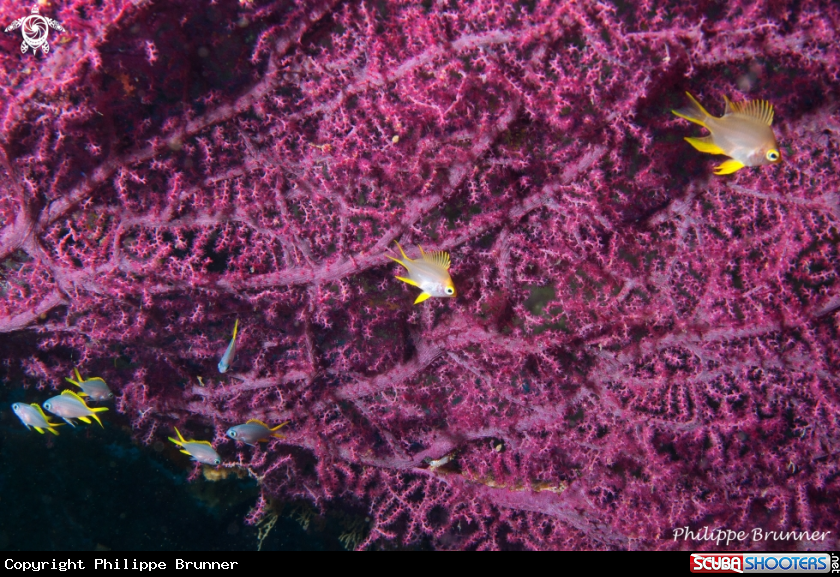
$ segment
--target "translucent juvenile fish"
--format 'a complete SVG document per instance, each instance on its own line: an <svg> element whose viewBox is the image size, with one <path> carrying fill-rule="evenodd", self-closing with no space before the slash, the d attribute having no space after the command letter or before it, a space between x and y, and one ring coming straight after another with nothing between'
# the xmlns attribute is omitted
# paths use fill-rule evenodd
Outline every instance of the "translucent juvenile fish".
<svg viewBox="0 0 840 577"><path fill-rule="evenodd" d="M76 426L71 419L78 419L89 424L92 423L88 417L92 417L103 427L102 423L96 413L107 411L107 408L92 408L88 407L83 399L73 391L65 390L59 395L51 398L43 403L43 408L49 412L61 418L72 426Z"/></svg>
<svg viewBox="0 0 840 577"><path fill-rule="evenodd" d="M444 251L438 251L426 254L420 246L421 259L413 260L407 257L401 246L397 243L403 258L399 259L389 255L386 256L403 266L409 272L407 277L396 276L396 278L406 283L419 288L423 291L413 303L417 304L424 301L431 297L456 297L456 290L448 271L450 264L450 255Z"/></svg>
<svg viewBox="0 0 840 577"><path fill-rule="evenodd" d="M289 421L284 422L275 427L270 428L264 423L255 419L251 419L244 424L238 425L230 428L226 433L230 438L236 441L240 441L253 446L259 442L266 442L270 440L270 437L283 438L285 437L276 431L286 425Z"/></svg>
<svg viewBox="0 0 840 577"><path fill-rule="evenodd" d="M77 380L70 378L64 378L70 383L81 388L82 392L78 396L88 396L91 400L98 401L105 401L110 399L114 396L107 385L104 380L98 377L94 377L84 380L81 376L78 370L74 368Z"/></svg>
<svg viewBox="0 0 840 577"><path fill-rule="evenodd" d="M690 93L686 93L692 102L686 107L672 111L675 115L705 127L712 134L704 137L685 137L687 141L699 151L714 154L722 154L732 158L715 168L715 174L720 175L731 174L746 166L750 167L777 163L782 160L775 137L771 127L774 114L773 106L766 101L758 100L734 103L724 96L726 104L724 114L721 118L711 116Z"/></svg>
<svg viewBox="0 0 840 577"><path fill-rule="evenodd" d="M181 452L191 456L194 461L214 466L221 464L221 459L219 455L213 448L210 442L206 441L186 440L181 434L177 428L174 429L179 439L169 438L169 440L181 447Z"/></svg>
<svg viewBox="0 0 840 577"><path fill-rule="evenodd" d="M14 403L11 408L28 430L30 427L43 434L45 429L55 435L60 434L53 428L64 424L62 423L51 423L48 418L39 405L35 404L28 405L21 403Z"/></svg>
<svg viewBox="0 0 840 577"><path fill-rule="evenodd" d="M237 318L235 325L232 338L222 358L218 364L218 369L220 373L225 373L230 367L233 361L236 351L236 341L238 330L238 320Z"/></svg>

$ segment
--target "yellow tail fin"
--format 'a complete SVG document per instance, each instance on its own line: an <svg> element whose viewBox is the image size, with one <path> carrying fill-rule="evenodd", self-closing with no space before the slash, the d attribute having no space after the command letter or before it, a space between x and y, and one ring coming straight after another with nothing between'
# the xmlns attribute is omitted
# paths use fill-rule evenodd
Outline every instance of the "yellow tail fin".
<svg viewBox="0 0 840 577"><path fill-rule="evenodd" d="M272 432L272 436L278 438L286 438L281 433L277 433L278 430L283 427L289 423L289 421L286 421L277 426L270 429Z"/></svg>
<svg viewBox="0 0 840 577"><path fill-rule="evenodd" d="M676 110L672 110L672 113L679 117L707 128L707 121L711 116L690 93L686 92L686 94L690 100L690 104L687 106Z"/></svg>
<svg viewBox="0 0 840 577"><path fill-rule="evenodd" d="M412 259L409 259L402 248L399 243L395 241L395 243L399 249L402 256L403 260L397 258L386 254L387 257L401 265L408 270L410 269L406 263L412 262Z"/></svg>

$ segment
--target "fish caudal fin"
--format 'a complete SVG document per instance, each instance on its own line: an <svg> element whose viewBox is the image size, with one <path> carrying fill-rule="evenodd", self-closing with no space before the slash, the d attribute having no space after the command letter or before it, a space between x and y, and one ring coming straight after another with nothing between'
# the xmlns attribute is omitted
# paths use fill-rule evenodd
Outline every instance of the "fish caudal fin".
<svg viewBox="0 0 840 577"><path fill-rule="evenodd" d="M102 407L98 408L92 408L93 414L89 415L93 418L100 424L100 426L104 428L104 426L99 418L96 413L107 411L109 409L106 407Z"/></svg>
<svg viewBox="0 0 840 577"><path fill-rule="evenodd" d="M81 387L80 381L73 380L72 378L66 377L65 376L65 380L74 385L74 386Z"/></svg>
<svg viewBox="0 0 840 577"><path fill-rule="evenodd" d="M169 440L179 446L183 446L186 441L177 428L178 427L175 427L175 431L178 437L178 440L168 437L168 441Z"/></svg>
<svg viewBox="0 0 840 577"><path fill-rule="evenodd" d="M278 432L277 431L289 423L289 421L286 421L270 429L272 433L271 436L275 437L276 438L285 438L285 436Z"/></svg>
<svg viewBox="0 0 840 577"><path fill-rule="evenodd" d="M682 108L676 110L672 110L672 113L679 117L707 128L707 121L711 116L690 93L686 92L686 93L690 100L690 104Z"/></svg>
<svg viewBox="0 0 840 577"><path fill-rule="evenodd" d="M234 328L233 333L233 340L235 340L237 336L238 332L238 327L239 319L236 319Z"/></svg>
<svg viewBox="0 0 840 577"><path fill-rule="evenodd" d="M727 154L723 150L714 143L711 135L706 137L687 137L684 139L696 149L702 152L712 154Z"/></svg>
<svg viewBox="0 0 840 577"><path fill-rule="evenodd" d="M715 168L714 174L719 175L724 175L731 174L739 170L745 166L744 164L739 161L735 160L728 160Z"/></svg>
<svg viewBox="0 0 840 577"><path fill-rule="evenodd" d="M407 263L412 261L407 256L402 248L399 243L395 241L395 243L399 249L402 256L402 260L392 256L386 254L387 257L396 262L408 270L410 270Z"/></svg>

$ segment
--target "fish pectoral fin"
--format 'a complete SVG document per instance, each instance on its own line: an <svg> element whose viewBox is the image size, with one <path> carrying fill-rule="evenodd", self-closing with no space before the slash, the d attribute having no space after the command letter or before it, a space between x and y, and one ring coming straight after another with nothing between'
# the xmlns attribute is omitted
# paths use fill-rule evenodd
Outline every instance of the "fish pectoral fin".
<svg viewBox="0 0 840 577"><path fill-rule="evenodd" d="M714 143L711 136L704 137L687 137L684 139L696 149L702 152L712 154L726 154L723 150Z"/></svg>
<svg viewBox="0 0 840 577"><path fill-rule="evenodd" d="M430 293L424 292L418 296L414 302L414 304L418 304L426 300L432 296Z"/></svg>
<svg viewBox="0 0 840 577"><path fill-rule="evenodd" d="M75 424L70 420L67 418L63 418L64 421L68 424L75 428Z"/></svg>
<svg viewBox="0 0 840 577"><path fill-rule="evenodd" d="M395 278L404 282L408 284L419 288L419 284L415 281L411 279L406 277L396 276Z"/></svg>
<svg viewBox="0 0 840 577"><path fill-rule="evenodd" d="M744 164L739 161L732 159L734 160L729 160L716 167L713 174L720 175L725 175L733 173L739 170L745 166Z"/></svg>

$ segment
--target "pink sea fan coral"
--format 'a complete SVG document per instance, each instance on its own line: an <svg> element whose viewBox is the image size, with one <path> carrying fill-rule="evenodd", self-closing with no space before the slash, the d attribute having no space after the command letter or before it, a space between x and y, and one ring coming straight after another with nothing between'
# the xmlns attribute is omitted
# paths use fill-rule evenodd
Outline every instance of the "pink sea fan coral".
<svg viewBox="0 0 840 577"><path fill-rule="evenodd" d="M718 548L717 543L673 540L675 527L833 532L838 515L840 287L838 283L840 99L840 7L834 2L524 2L358 1L84 2L51 2L50 15L65 26L48 55L21 54L13 32L0 36L0 328L5 352L0 375L57 390L75 365L106 379L141 440L212 425L221 457L253 471L265 497L296 498L366 511L371 523L362 547L424 539L439 548ZM712 177L713 161L681 140L697 132L669 114L688 89L717 114L725 96L773 102L783 164ZM417 306L384 253L395 242L451 252L458 299L433 299ZM250 418L287 425L284 438L257 449L232 443L223 431ZM741 542L739 547L837 549L837 535L825 539ZM237 362L225 376L214 370L238 317ZM21 16L20 3L0 0L2 21Z"/></svg>

